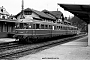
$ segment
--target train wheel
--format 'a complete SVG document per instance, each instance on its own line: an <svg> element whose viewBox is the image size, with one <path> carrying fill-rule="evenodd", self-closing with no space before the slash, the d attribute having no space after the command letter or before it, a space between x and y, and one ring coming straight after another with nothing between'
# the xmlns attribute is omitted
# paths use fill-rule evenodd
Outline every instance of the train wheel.
<svg viewBox="0 0 90 60"><path fill-rule="evenodd" d="M28 37L24 40L28 43L32 43L31 39L29 38L31 37Z"/></svg>
<svg viewBox="0 0 90 60"><path fill-rule="evenodd" d="M22 43L22 39L19 39L19 43Z"/></svg>

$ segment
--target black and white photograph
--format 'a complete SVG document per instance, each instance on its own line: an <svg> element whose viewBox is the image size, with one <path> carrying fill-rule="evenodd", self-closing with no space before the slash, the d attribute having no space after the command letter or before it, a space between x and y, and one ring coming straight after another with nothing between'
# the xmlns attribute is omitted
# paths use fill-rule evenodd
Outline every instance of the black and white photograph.
<svg viewBox="0 0 90 60"><path fill-rule="evenodd" d="M0 60L90 60L90 0L0 0Z"/></svg>

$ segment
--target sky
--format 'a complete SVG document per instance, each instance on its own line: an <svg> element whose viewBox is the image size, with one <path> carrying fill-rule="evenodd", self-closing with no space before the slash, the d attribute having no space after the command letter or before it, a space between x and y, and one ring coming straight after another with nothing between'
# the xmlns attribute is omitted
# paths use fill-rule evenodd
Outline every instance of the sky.
<svg viewBox="0 0 90 60"><path fill-rule="evenodd" d="M65 15L63 16L70 17L68 16L72 16L74 15L66 11L58 5L56 4L59 3L64 4L62 3L67 4L86 4L90 5L90 0L24 0L24 9L27 8L35 9L36 10L41 11L45 9L49 11L57 11L57 7L59 11L60 11ZM21 10L21 8L22 0L0 0L0 7L2 7L3 6L9 14L15 15L19 13Z"/></svg>

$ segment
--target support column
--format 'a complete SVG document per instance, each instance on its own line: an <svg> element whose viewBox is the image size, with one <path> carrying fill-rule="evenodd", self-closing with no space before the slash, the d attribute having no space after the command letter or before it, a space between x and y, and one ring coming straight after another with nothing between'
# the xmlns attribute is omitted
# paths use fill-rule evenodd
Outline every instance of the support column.
<svg viewBox="0 0 90 60"><path fill-rule="evenodd" d="M88 46L90 46L90 13L89 15L89 19L88 30Z"/></svg>
<svg viewBox="0 0 90 60"><path fill-rule="evenodd" d="M88 24L88 46L90 46L90 24Z"/></svg>

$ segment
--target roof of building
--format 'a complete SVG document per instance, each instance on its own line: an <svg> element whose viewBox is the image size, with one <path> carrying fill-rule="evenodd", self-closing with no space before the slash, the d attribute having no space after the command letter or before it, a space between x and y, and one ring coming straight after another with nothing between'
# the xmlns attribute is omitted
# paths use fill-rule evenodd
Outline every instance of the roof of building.
<svg viewBox="0 0 90 60"><path fill-rule="evenodd" d="M40 11L39 11L32 9L32 11L33 11L39 15L40 16L46 18L53 19L53 18Z"/></svg>
<svg viewBox="0 0 90 60"><path fill-rule="evenodd" d="M13 23L17 22L17 20L7 19L0 19L0 21L7 22L15 22Z"/></svg>
<svg viewBox="0 0 90 60"><path fill-rule="evenodd" d="M63 13L60 11L52 11L44 10L41 12L48 13L57 19L61 18L61 17Z"/></svg>
<svg viewBox="0 0 90 60"><path fill-rule="evenodd" d="M64 14L60 11L50 11L52 15L53 14L56 18L60 19L58 18L62 18L60 17Z"/></svg>
<svg viewBox="0 0 90 60"><path fill-rule="evenodd" d="M42 10L42 12L43 12L49 16L50 17L56 20L56 16L55 16L52 14L50 14L52 13L47 10Z"/></svg>
<svg viewBox="0 0 90 60"><path fill-rule="evenodd" d="M32 11L38 15L43 18L44 18L55 20L53 18L47 15L43 12L32 9L28 8L23 10L26 11ZM16 17L22 13L22 11L16 15Z"/></svg>
<svg viewBox="0 0 90 60"><path fill-rule="evenodd" d="M6 15L10 15L3 6L1 7L0 8L0 14Z"/></svg>

